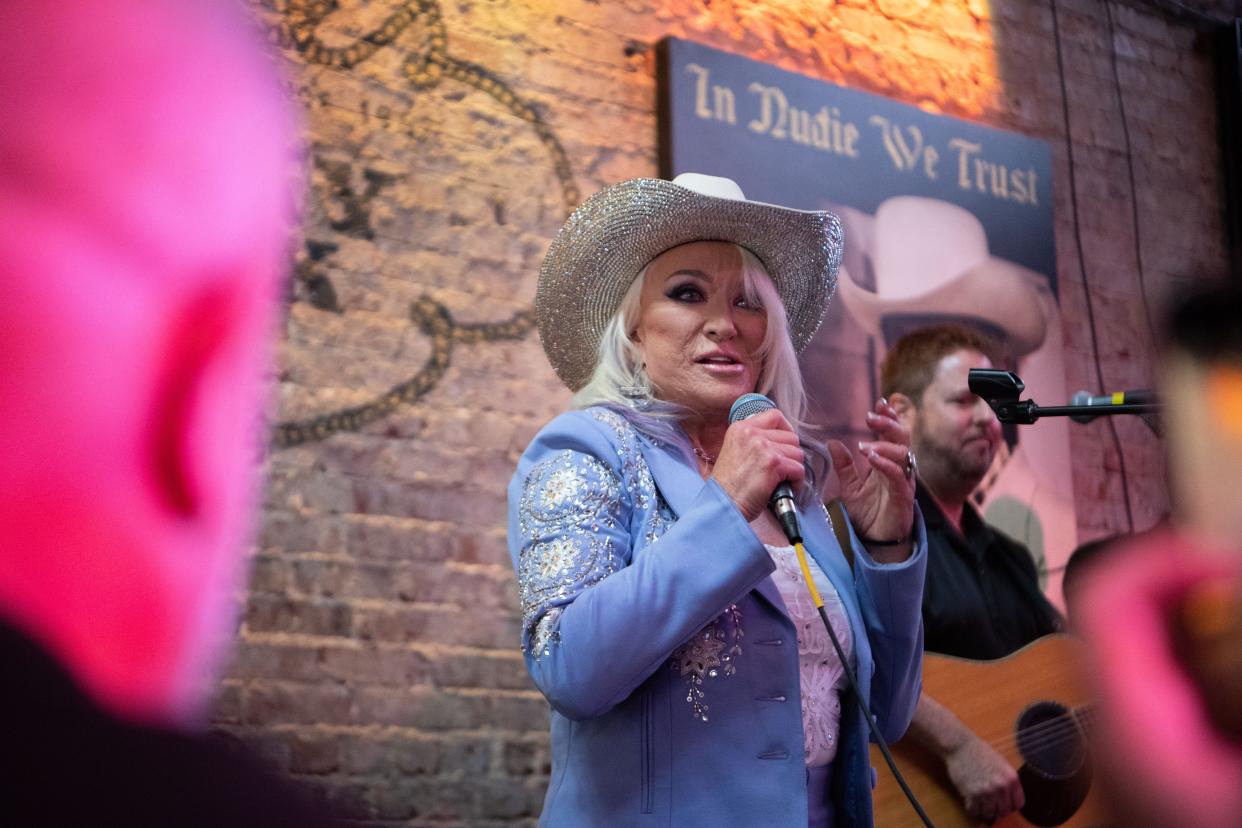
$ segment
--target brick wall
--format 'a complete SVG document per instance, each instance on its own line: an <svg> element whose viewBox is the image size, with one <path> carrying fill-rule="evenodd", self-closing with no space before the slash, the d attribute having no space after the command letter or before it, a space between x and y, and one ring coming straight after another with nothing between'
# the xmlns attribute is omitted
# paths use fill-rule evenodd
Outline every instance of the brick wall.
<svg viewBox="0 0 1242 828"><path fill-rule="evenodd" d="M1226 264L1212 69L1194 25L1136 2L1113 5L1117 62L1135 175L1143 274L1137 269L1127 161L1104 6L1099 0L1059 0L1084 269L1079 266L1051 12L1037 0L669 0L522 0L402 1L268 0L255 12L288 62L292 86L307 115L309 193L280 351L279 430L266 466L268 488L233 663L218 688L215 724L259 745L277 764L384 825L533 825L548 777L546 706L527 679L519 656L516 596L504 540L505 486L523 445L569 400L543 358L528 317L539 259L572 203L609 182L656 172L654 42L672 34L930 109L1046 138L1054 148L1058 259L1069 388L1139 388L1151 382L1149 318L1172 291ZM1116 417L1121 459L1104 421L1072 430L1080 534L1084 540L1128 527L1118 470L1124 458L1134 523L1144 528L1167 507L1160 446L1143 425ZM1222 16L1228 3L1200 3L1196 7ZM1088 332L1088 295L1099 349Z"/></svg>

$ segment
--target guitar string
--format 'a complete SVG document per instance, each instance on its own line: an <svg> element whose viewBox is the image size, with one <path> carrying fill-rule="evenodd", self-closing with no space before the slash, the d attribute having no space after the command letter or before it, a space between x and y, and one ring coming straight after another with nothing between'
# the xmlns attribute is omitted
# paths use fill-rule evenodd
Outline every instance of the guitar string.
<svg viewBox="0 0 1242 828"><path fill-rule="evenodd" d="M1003 735L996 734L984 739L990 743L1000 744L1015 737L1014 733L1037 734L1051 728L1057 728L1065 726L1073 728L1083 725L1089 725L1095 717L1095 712L1089 704L1073 710L1069 711L1070 715L1061 714L1056 717L1024 729L1010 728Z"/></svg>
<svg viewBox="0 0 1242 828"><path fill-rule="evenodd" d="M1092 704L1086 704L1069 710L1065 713L1061 713L1048 720L1021 730L1024 733L1037 733L1050 727L1057 727L1068 722L1072 727L1077 721L1088 725L1095 716L1095 711ZM1005 735L995 734L983 739L991 743L1002 743L1007 738L1013 738L1012 734L1018 731L1014 726L1005 730Z"/></svg>
<svg viewBox="0 0 1242 828"><path fill-rule="evenodd" d="M1061 717L1020 730L1012 730L1000 737L990 737L982 739L994 747L1008 747L1023 741L1029 747L1046 747L1066 739L1080 737L1086 740L1086 727L1080 727L1078 722L1088 726L1094 718L1094 713L1087 707L1074 721Z"/></svg>
<svg viewBox="0 0 1242 828"><path fill-rule="evenodd" d="M1095 716L1094 709L1090 706L1084 706L1073 711L1073 718L1068 719L1060 717L1012 734L1000 739L984 740L996 748L1003 748L1015 743L1021 743L1021 747L1026 749L1019 753L1028 754L1056 746L1061 743L1068 743L1081 740L1084 745L1089 745L1085 727L1079 728L1077 721L1088 726Z"/></svg>
<svg viewBox="0 0 1242 828"><path fill-rule="evenodd" d="M1053 746L1061 742L1079 738L1087 742L1087 726L1091 724L1095 717L1094 709L1089 706L1084 706L1071 712L1073 716L1068 719L1063 715L1043 723L1019 730L1011 730L1003 736L980 737L987 743L995 748L1009 747L1021 742L1029 749L1041 749Z"/></svg>
<svg viewBox="0 0 1242 828"><path fill-rule="evenodd" d="M1082 743L1085 747L1088 743L1083 734L1066 725L1051 733L1046 733L1037 738L1027 738L1007 739L1000 742L989 742L991 746L1002 751L1016 746L1018 754L1025 757L1054 748Z"/></svg>
<svg viewBox="0 0 1242 828"><path fill-rule="evenodd" d="M1090 705L1085 705L1071 710L1069 720L1063 715L1024 729L1009 728L1003 734L991 733L986 736L980 734L981 740L992 746L997 747L1010 745L1021 738L1029 740L1033 736L1040 738L1046 733L1055 734L1064 730L1073 731L1086 729L1077 725L1078 721L1087 726L1094 717L1094 711Z"/></svg>

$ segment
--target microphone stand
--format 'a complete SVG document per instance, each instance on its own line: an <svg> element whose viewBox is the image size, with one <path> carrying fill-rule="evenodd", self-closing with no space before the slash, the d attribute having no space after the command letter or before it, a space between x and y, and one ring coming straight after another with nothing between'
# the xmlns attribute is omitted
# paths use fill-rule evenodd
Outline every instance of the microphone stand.
<svg viewBox="0 0 1242 828"><path fill-rule="evenodd" d="M1127 403L1104 405L1082 405L1040 406L1032 400L1018 400L1026 386L1014 372L992 369L969 369L968 382L971 392L984 399L992 409L1000 423L1030 425L1042 417L1069 416L1083 423L1099 416L1121 414L1157 414L1161 408L1160 403ZM1154 424L1144 417L1145 422L1158 433Z"/></svg>
<svg viewBox="0 0 1242 828"><path fill-rule="evenodd" d="M988 401L1001 423L1032 424L1041 417L1062 416L1077 416L1094 418L1100 416L1123 414L1153 414L1159 412L1161 406L1157 403L1129 403L1101 406L1075 405L1053 406L1040 406L1030 399L1012 402Z"/></svg>

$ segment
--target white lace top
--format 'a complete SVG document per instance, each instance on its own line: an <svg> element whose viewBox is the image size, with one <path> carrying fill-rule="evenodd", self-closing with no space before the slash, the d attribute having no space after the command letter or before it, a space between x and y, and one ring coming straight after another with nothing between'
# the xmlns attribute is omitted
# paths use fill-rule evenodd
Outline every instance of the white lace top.
<svg viewBox="0 0 1242 828"><path fill-rule="evenodd" d="M794 548L766 546L777 567L772 576L797 631L803 730L807 767L828 765L836 756L841 707L841 689L848 685L841 663L808 592ZM853 661L853 643L847 615L835 588L809 554L807 559L814 582L824 603L825 611L847 657Z"/></svg>

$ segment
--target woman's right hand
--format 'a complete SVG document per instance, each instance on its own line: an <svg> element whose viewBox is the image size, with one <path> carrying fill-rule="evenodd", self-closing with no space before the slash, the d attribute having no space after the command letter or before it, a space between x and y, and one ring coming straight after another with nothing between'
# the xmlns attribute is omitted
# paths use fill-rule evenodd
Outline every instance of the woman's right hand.
<svg viewBox="0 0 1242 828"><path fill-rule="evenodd" d="M731 424L727 430L711 476L725 491L748 521L752 521L763 513L776 486L786 480L797 490L805 477L804 456L796 433L778 410L772 409Z"/></svg>

